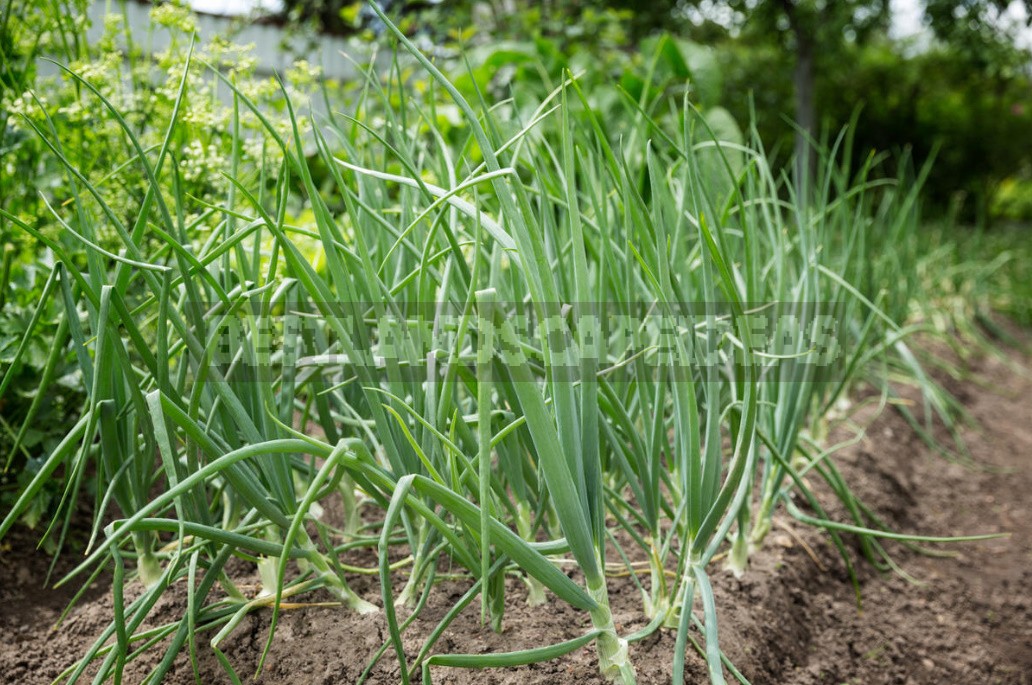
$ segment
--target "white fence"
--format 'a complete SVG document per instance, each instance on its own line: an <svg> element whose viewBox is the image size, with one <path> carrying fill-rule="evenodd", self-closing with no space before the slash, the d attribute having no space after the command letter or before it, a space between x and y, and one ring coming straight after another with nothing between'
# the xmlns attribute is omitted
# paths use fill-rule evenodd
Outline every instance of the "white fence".
<svg viewBox="0 0 1032 685"><path fill-rule="evenodd" d="M325 78L337 80L346 80L356 75L355 67L341 53L345 52L361 64L365 62L368 53L356 54L361 48L338 37L322 36L313 41L303 36L292 35L276 25L249 23L246 17L229 17L198 13L198 37L201 42L221 34L238 44L253 44L260 74L269 75L277 72L283 73L299 56L322 68ZM166 49L170 40L165 29L151 31L149 16L152 4L132 0L94 0L89 9L89 16L92 25L86 36L91 43L99 40L103 32L105 15L108 11L123 14L133 37L153 53Z"/></svg>

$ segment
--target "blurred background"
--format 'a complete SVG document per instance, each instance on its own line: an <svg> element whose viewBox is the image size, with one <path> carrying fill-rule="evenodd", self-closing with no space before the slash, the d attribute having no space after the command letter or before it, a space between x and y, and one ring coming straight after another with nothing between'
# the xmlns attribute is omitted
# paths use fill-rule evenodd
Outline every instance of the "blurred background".
<svg viewBox="0 0 1032 685"><path fill-rule="evenodd" d="M384 6L423 47L444 59L461 47L472 50L470 62L500 95L518 81L520 68L531 54L556 78L563 68L595 72L630 91L641 87L652 44L665 34L678 47L692 100L725 108L743 128L753 124L768 148L787 163L793 152L806 159L806 139L832 138L855 117L856 164L870 154L888 153L887 173L893 173L891 160L908 159L919 165L935 156L926 187L926 214L961 224L983 226L1032 221L1032 12L1028 0L649 0L439 0L433 1L385 0ZM319 63L325 75L347 78L347 63L339 56L340 42L374 41L381 31L374 14L365 5L344 0L191 0L192 9L207 16L211 30L235 34L241 43L253 38L272 69L301 55Z"/></svg>

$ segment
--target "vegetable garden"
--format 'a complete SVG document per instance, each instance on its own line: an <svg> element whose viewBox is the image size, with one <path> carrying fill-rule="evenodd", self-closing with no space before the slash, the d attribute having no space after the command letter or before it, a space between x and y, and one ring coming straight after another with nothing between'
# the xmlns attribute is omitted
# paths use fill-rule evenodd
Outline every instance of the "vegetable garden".
<svg viewBox="0 0 1032 685"><path fill-rule="evenodd" d="M2 227L5 334L0 389L5 471L0 539L31 523L46 552L76 562L48 579L83 596L99 581L111 596L110 626L88 640L59 681L127 682L136 662L147 660L147 683L201 681L198 659L215 658L226 683L248 680L226 645L258 615L265 621L256 671L261 672L285 614L307 605L380 621L383 638L350 680L364 681L388 668L396 682L430 682L453 668L490 670L541 663L593 647L598 676L617 683L645 682L634 665L637 647L663 634L674 643L665 679L683 683L697 652L711 683L750 681L721 647L720 605L737 599L713 589L713 576L745 577L780 525L820 533L859 600L866 567L899 569L894 550L973 553L1001 534L976 524L944 535L892 524L857 492L838 464L839 452L865 438L862 424L847 441L835 436L843 417L886 413L943 463L979 468L965 441L965 409L941 372L951 345L993 356L1008 328L992 317L992 274L1008 261L966 262L949 246L929 250L922 230L921 189L932 160L904 161L886 178L880 156L854 157L851 128L811 142L818 155L813 173L791 174L749 126L735 121L705 90L706 62L688 43L663 36L650 44L644 68L617 86L601 74L562 70L518 51L483 62L429 58L374 5L390 40L388 52L356 64L356 84L330 84L306 63L277 79L259 78L245 51L222 41L198 42L186 9L157 5L153 30L169 35L169 47L150 60L113 14L100 46L84 45L74 14L6 4L2 22L22 61L4 57L5 103ZM583 618L585 629L567 640L539 634L536 647L468 654L444 648L463 613L503 635L514 596L532 612L568 611ZM638 615L633 631L614 620L610 592L617 579L635 595ZM520 69L504 97L494 87L502 63ZM434 625L413 645L410 629L432 604ZM47 35L25 49L36 23L47 21ZM442 584L463 588L440 610Z"/></svg>

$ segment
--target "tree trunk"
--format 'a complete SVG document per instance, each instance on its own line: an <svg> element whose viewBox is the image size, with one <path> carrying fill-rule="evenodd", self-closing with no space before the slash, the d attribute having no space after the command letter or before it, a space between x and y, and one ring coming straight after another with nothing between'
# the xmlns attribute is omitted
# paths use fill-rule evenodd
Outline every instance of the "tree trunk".
<svg viewBox="0 0 1032 685"><path fill-rule="evenodd" d="M816 138L816 116L814 100L814 55L812 38L800 26L795 29L796 47L796 62L793 74L793 83L796 125L800 128L795 133L795 162L796 180L800 187L808 189L816 170L816 152L809 141Z"/></svg>

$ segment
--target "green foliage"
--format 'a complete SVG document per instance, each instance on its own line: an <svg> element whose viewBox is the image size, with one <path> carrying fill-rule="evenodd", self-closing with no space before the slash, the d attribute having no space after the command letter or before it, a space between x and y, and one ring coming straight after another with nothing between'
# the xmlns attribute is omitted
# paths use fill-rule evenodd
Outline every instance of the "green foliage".
<svg viewBox="0 0 1032 685"><path fill-rule="evenodd" d="M865 94L878 91L879 84L893 83L882 98L867 99L860 113L862 124L858 129L858 144L861 150L895 151L910 148L918 159L928 159L937 148L936 163L930 175L929 200L944 211L953 202L966 198L965 217L987 218L987 204L998 190L1000 182L1019 171L1032 157L1032 140L1027 134L1032 128L1032 100L1027 80L1020 78L990 78L969 68L953 51L937 49L904 58L889 44L873 44L855 51L855 68L848 77L828 73L821 87L830 103L832 93L839 93L841 103L865 102ZM851 114L845 106L837 110L829 108L830 121L847 121Z"/></svg>
<svg viewBox="0 0 1032 685"><path fill-rule="evenodd" d="M991 77L972 69L956 52L942 47L910 54L904 46L882 40L846 48L840 62L850 65L849 69L821 68L817 70L816 97L821 102L825 131L837 131L859 114L855 131L858 164L868 152L888 153L896 157L909 150L916 160L936 158L926 189L929 211L941 215L957 207L968 221L990 218L991 205L1005 209L996 198L997 192L1014 190L1000 185L1008 178L1020 177L1032 158L1032 99L1027 78L1018 75ZM761 137L776 149L785 149L793 131L784 118L785 104L791 97L790 67L782 53L764 46L726 46L720 51L726 82L724 105L739 119L754 111Z"/></svg>
<svg viewBox="0 0 1032 685"><path fill-rule="evenodd" d="M1032 221L1032 180L1024 176L1007 177L1000 182L993 199L990 209L991 216L1007 221L1028 223Z"/></svg>
<svg viewBox="0 0 1032 685"><path fill-rule="evenodd" d="M73 426L83 399L81 380L73 361L65 348L68 330L61 325L54 302L46 298L41 302L53 264L27 263L20 269L13 269L16 252L12 245L5 252L5 279L0 279L0 351L0 457L0 510L9 511L20 494L38 473L44 461ZM22 522L31 528L50 521L62 483L51 481L22 515Z"/></svg>
<svg viewBox="0 0 1032 685"><path fill-rule="evenodd" d="M927 293L923 299L929 303L923 316L943 331L957 331L970 346L959 344L954 347L962 358L972 350L992 352L992 346L986 344L986 336L999 338L1010 343L1016 342L994 322L994 316L1001 314L1011 321L1026 326L1032 326L1032 238L1027 223L997 225L988 230L947 224L931 224L922 232L920 251L924 255L919 270L920 285ZM984 331L972 323L986 326Z"/></svg>
<svg viewBox="0 0 1032 685"><path fill-rule="evenodd" d="M17 456L18 480L0 526L0 537L22 518L38 519L60 493L48 539L58 544L86 494L94 497L88 556L62 583L113 568L113 621L63 678L119 681L146 633L148 649L167 650L150 677L160 683L182 649L197 650L199 627L231 680L240 681L219 645L251 611L271 611L270 642L283 599L325 589L355 612L383 610L389 638L366 670L392 649L403 684L438 664L487 668L550 658L594 642L603 676L627 684L635 678L629 646L664 628L675 632L674 680L681 681L691 627L700 628L712 682L725 681L710 563L731 544L736 573L763 541L778 508L827 532L856 581L844 533L859 535L862 555L883 569L893 565L879 539L922 539L889 531L853 496L819 441L828 413L863 382L889 396L889 373L919 386L924 412L915 425L954 421L948 401L906 344L916 289L918 198L927 170L877 179L879 159L854 155L848 131L823 148L807 196L772 163L758 134L744 135L724 102L719 58L694 43L661 35L625 54L618 12L595 14L604 60L546 24L530 40L496 43L459 32L452 39L469 50L428 59L395 25L385 24L402 48L384 71L369 65L347 89L325 84L302 62L280 84L257 78L245 51L220 41L194 43L194 17L173 3L152 10L153 31L168 32L172 45L152 62L113 19L98 50L62 55L71 66L3 101L26 189L2 199L3 229L27 237L3 255L2 402L27 426L33 410L57 407L54 432L33 437L36 452ZM435 656L435 643L461 609L480 596L482 620L502 630L509 575L586 613L593 628L578 639L509 654ZM443 564L466 577L471 587L415 654L406 652L406 628L419 616ZM627 572L639 586L646 628L621 635L609 609L607 577ZM173 582L191 588L181 614L153 629L147 621ZM845 521L831 521L809 486L820 478L844 505ZM354 592L347 581L355 570L379 576L380 608ZM231 558L253 565L264 585L254 597L229 573ZM376 548L376 568L349 566L357 548ZM322 515L329 500L342 504L341 521ZM143 593L127 593L127 571L145 584Z"/></svg>
<svg viewBox="0 0 1032 685"><path fill-rule="evenodd" d="M926 22L938 37L954 51L955 55L976 72L994 77L1002 75L1009 76L1026 71L1029 58L1028 52L1017 45L1017 34L1022 24L1007 18L1008 11L1017 7L1023 8L1027 16L1026 24L1032 23L1032 2L1024 0L924 0L924 13Z"/></svg>
<svg viewBox="0 0 1032 685"><path fill-rule="evenodd" d="M0 148L3 152L0 233L4 247L0 291L0 380L0 460L4 473L2 498L5 510L81 415L84 380L77 370L65 311L52 296L62 288L54 280L55 256L41 241L59 251L67 269L81 269L97 279L99 262L86 256L85 244L117 254L122 243L115 224L133 227L150 186L127 151L127 128L150 153L165 142L168 120L179 122L168 145L174 171L168 191L196 199L179 217L173 233L188 231L201 243L211 239L216 223L205 206L226 194L230 184L221 173L230 167L260 183L275 184L280 152L267 144L260 122L250 113L238 111L206 74L204 61L225 71L249 96L275 111L284 108L283 94L274 80L254 78L255 61L247 49L216 38L195 54L186 81L194 95L188 101L176 102L191 49L191 34L197 20L191 12L172 3L154 7L152 33L166 33L170 46L152 59L145 55L138 36L129 36L121 14L108 14L101 40L94 46L82 41L86 5L77 1L51 4L16 2L4 6L4 74L0 82ZM56 513L61 489L94 476L77 468L57 472L24 520L31 525ZM56 69L44 56L66 62L124 115L125 128L112 117L98 117L94 96L78 81L64 75L40 76ZM319 73L303 61L287 72L288 90L298 105L306 104ZM147 235L140 244L153 247L168 243L161 236ZM314 258L318 248L310 239L302 247ZM302 212L296 219L301 226L311 225ZM42 296L50 278L51 298ZM307 128L309 120L302 116L298 125Z"/></svg>
<svg viewBox="0 0 1032 685"><path fill-rule="evenodd" d="M657 40L676 44L694 73L690 77L693 101L726 107L738 122L754 120L768 149L775 150L784 165L790 158L788 143L801 116L795 111L793 73L802 41L811 45L814 61L812 79L816 109L813 137L848 126L858 106L862 111L857 133L858 160L871 150L926 159L940 149L927 186L932 213L944 214L958 207L967 220L981 222L1013 215L1012 199L995 199L1006 179L1019 177L1032 161L1029 53L1014 42L1018 27L1002 19L1008 2L1001 0L926 0L921 3L925 22L937 38L928 49L887 39L892 7L884 0L851 0L847 2L780 1L711 3L641 2L630 0L581 0L559 3L445 1L439 4L395 3L389 8L406 29L446 53L461 46L469 51L481 90L502 98L521 83L539 84L542 67L555 85L563 68L600 80L601 88L589 88L595 98L611 103L616 100L608 86L619 82L637 97ZM713 47L703 49L685 40L686 35ZM653 85L663 86L658 74Z"/></svg>

